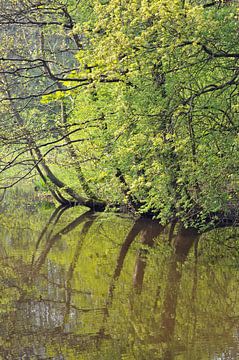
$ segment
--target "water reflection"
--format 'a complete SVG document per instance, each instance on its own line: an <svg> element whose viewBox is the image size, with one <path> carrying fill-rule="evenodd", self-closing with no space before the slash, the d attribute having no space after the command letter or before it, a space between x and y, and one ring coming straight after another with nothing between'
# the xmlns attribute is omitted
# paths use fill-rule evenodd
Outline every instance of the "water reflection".
<svg viewBox="0 0 239 360"><path fill-rule="evenodd" d="M135 220L114 215L97 214L77 208L69 209L61 207L55 210L37 208L30 212L20 208L13 217L12 211L1 213L0 274L0 353L3 359L177 359L238 359L239 308L238 303L238 259L235 245L232 251L231 243L227 243L228 254L216 245L224 235L231 241L230 231L236 244L238 237L234 230L215 231L201 237L194 229L185 229L182 225L173 223L170 227L163 227L156 221L145 219Z"/></svg>

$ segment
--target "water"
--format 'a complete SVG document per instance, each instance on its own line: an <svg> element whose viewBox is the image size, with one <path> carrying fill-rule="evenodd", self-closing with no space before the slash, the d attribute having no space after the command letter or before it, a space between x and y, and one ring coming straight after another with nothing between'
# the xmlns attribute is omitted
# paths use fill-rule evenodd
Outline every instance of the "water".
<svg viewBox="0 0 239 360"><path fill-rule="evenodd" d="M150 220L135 220L129 217L110 214L93 214L82 208L60 209L38 205L22 198L22 203L2 205L0 220L0 359L113 359L214 360L239 359L239 312L238 285L239 235L237 229L230 228L212 231L200 236L193 229L184 229L176 224L165 228Z"/></svg>

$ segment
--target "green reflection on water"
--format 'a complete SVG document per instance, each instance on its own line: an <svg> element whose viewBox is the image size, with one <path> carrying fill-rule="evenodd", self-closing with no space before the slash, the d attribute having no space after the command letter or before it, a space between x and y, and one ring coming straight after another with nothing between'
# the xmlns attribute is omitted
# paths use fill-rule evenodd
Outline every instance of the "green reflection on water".
<svg viewBox="0 0 239 360"><path fill-rule="evenodd" d="M165 228L150 220L134 220L128 217L109 214L94 214L82 208L58 209L35 205L5 206L0 215L1 242L0 247L0 358L6 359L181 359L237 359L239 350L238 253L238 234L236 229L216 230L200 236L193 229L184 229L178 225Z"/></svg>

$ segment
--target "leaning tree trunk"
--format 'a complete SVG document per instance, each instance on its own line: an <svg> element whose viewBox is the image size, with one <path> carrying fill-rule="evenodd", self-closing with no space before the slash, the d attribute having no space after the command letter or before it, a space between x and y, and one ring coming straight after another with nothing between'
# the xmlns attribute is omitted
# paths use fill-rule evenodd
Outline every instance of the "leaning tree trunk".
<svg viewBox="0 0 239 360"><path fill-rule="evenodd" d="M24 134L28 147L30 153L32 158L33 158L34 166L45 183L48 187L54 197L59 203L68 205L71 204L75 204L85 206L95 210L104 210L106 206L105 202L97 200L90 198L88 199L81 196L73 189L61 180L54 174L46 163L40 149L30 133L27 129L24 129ZM13 114L17 121L18 127L24 128L24 120L20 114L13 101L11 95L8 85L6 90L9 100ZM59 190L65 192L70 198L69 200L64 197ZM41 170L40 166L42 167L43 171Z"/></svg>

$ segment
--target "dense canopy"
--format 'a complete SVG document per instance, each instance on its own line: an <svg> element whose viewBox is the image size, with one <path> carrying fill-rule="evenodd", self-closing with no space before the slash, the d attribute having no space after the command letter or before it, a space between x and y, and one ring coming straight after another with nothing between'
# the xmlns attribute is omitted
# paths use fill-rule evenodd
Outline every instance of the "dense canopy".
<svg viewBox="0 0 239 360"><path fill-rule="evenodd" d="M59 203L76 203L100 210L107 208L119 209L154 216L164 222L177 218L186 223L201 224L211 221L234 222L237 216L239 181L238 173L239 163L239 104L238 100L239 68L239 40L238 5L236 1L150 0L86 0L82 1L36 0L0 0L0 110L1 114L0 133L0 187L4 190L24 180L33 178L37 187L47 188Z"/></svg>

